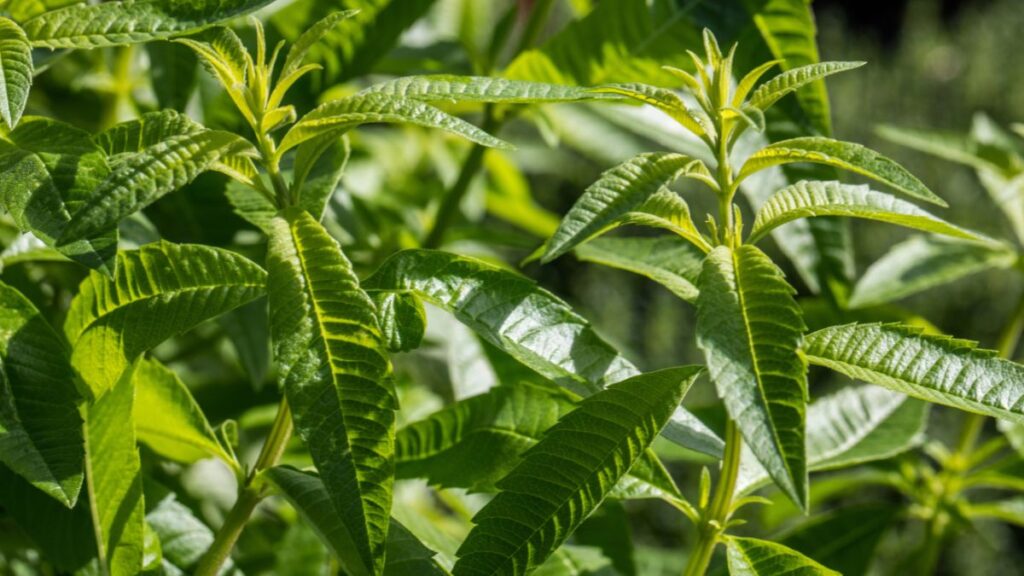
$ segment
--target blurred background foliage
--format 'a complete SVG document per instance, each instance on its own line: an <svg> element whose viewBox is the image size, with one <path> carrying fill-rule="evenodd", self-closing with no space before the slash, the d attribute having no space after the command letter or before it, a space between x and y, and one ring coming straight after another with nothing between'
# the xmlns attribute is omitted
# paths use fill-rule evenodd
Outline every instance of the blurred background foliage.
<svg viewBox="0 0 1024 576"><path fill-rule="evenodd" d="M477 256L515 268L537 248L587 185L612 164L644 150L666 148L687 151L692 141L651 110L625 106L562 105L543 109L453 109L518 146L515 152L492 150L482 157L479 177L463 175L472 147L447 135L413 128L366 128L351 137L352 154L342 185L330 201L325 223L364 276L395 250L425 245ZM293 92L299 112L388 76L424 73L507 75L585 84L634 78L658 84L660 68L699 45L697 20L719 14L717 0L686 2L654 1L639 21L626 14L632 2L473 0L338 1L297 0L265 15L270 40L295 37L311 22L342 5L362 7L360 16L343 24L316 56L325 68ZM943 218L1000 237L1010 237L1010 225L990 201L973 170L895 145L877 134L879 124L966 134L982 113L1001 126L1024 120L1024 8L1020 0L857 2L819 0L815 5L822 60L867 60L868 67L828 80L835 136L872 147L903 163L950 204ZM27 114L52 115L92 131L162 106L183 109L213 127L243 132L243 124L222 92L183 46L158 42L144 47L36 54L49 68L37 78ZM519 269L573 304L605 336L645 370L702 361L693 341L694 308L643 277L567 257L547 266L529 263ZM265 303L258 302L163 346L154 353L181 374L213 423L237 419L242 451L258 450L260 434L271 424L275 399L269 367ZM428 309L427 347L396 357L402 403L400 425L421 418L445 403L487 390L509 360L445 315ZM158 235L173 241L230 246L262 261L260 236L233 212L221 175L204 175L184 190L156 202L125 236L127 242L144 242ZM942 329L990 346L1023 290L1016 276L992 271L910 298L901 305ZM679 573L690 529L664 503L639 501L607 506L574 539L582 551L619 531L633 530L637 575ZM236 559L246 574L293 573L296 566L329 567L327 551L287 505L273 501L244 533ZM431 545L455 548L483 497L402 481L397 488L395 516L415 531L432 532ZM206 523L218 526L233 497L231 473L208 461L184 468L146 459L156 495L169 488ZM1024 565L1024 531L988 524L955 541L940 570L944 574L1014 574ZM23 262L10 245L17 232L7 221L0 223L2 277L49 311L62 310L83 275L81 268L58 262ZM846 497L844 504L864 502L857 517L843 516L847 528L882 528L900 500L894 492L871 489ZM879 224L854 224L855 268L862 271L907 234ZM696 493L700 458L665 443L658 446L688 497ZM752 526L751 533L784 535L803 520L781 498ZM911 525L888 532L877 565L893 567L918 536ZM563 40L577 20L598 9L617 11L602 34ZM686 403L710 423L716 422L711 386L698 386ZM958 415L933 409L931 435L945 439ZM638 37L643 58L624 59L607 45L627 45ZM792 268L786 269L811 309L820 304ZM556 66L558 59L573 61L573 50L587 52L589 66ZM13 554L2 570L28 569L32 559ZM551 12L536 22L521 17L523 5ZM447 213L444 198L455 190L461 198ZM830 489L826 477L816 476L816 494ZM806 525L785 542L807 539ZM534 45L545 48L526 57L515 57ZM690 204L696 215L708 209L697 200ZM251 41L253 30L242 23L240 32ZM812 396L831 384L814 382ZM867 558L846 558L853 567ZM295 451L291 463L306 465ZM572 561L586 566L584 553Z"/></svg>

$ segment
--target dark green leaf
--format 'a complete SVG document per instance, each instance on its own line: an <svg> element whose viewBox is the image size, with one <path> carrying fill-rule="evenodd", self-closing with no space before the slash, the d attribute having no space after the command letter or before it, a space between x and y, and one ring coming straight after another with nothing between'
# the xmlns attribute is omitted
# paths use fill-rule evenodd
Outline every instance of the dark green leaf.
<svg viewBox="0 0 1024 576"><path fill-rule="evenodd" d="M783 545L753 538L729 537L727 541L727 557L730 576L842 576L838 573Z"/></svg>
<svg viewBox="0 0 1024 576"><path fill-rule="evenodd" d="M14 21L0 16L0 118L11 130L17 125L25 108L34 72L30 45L22 29Z"/></svg>

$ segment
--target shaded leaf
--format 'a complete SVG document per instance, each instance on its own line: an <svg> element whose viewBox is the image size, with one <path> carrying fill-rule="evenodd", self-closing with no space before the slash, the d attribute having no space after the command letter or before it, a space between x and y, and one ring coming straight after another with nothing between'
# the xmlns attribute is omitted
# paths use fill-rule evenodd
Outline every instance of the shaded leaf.
<svg viewBox="0 0 1024 576"><path fill-rule="evenodd" d="M168 564L182 573L186 573L195 566L213 543L214 537L212 530L196 517L189 508L177 501L172 493L160 501L145 517L146 522L153 530L159 538L164 569L169 571Z"/></svg>
<svg viewBox="0 0 1024 576"><path fill-rule="evenodd" d="M0 282L0 462L66 507L73 508L83 483L84 443L81 418L77 406L80 398L75 386L67 347L29 300L15 289Z"/></svg>
<svg viewBox="0 0 1024 576"><path fill-rule="evenodd" d="M457 552L459 559L452 572L457 576L476 574L526 574L541 564L600 504L617 481L624 476L665 424L702 368L689 366L642 374L611 386L582 401L578 408L559 420L525 456L521 463L497 485L501 491L473 519L475 526Z"/></svg>
<svg viewBox="0 0 1024 576"><path fill-rule="evenodd" d="M266 274L259 266L244 257L222 249L195 245L177 245L161 241L136 250L119 253L116 277L111 280L94 271L84 280L70 306L64 328L65 333L73 348L72 362L95 396L99 396L113 385L132 361L146 351L172 336L187 331L201 322L219 315L262 295L265 289Z"/></svg>
<svg viewBox="0 0 1024 576"><path fill-rule="evenodd" d="M718 247L706 258L699 281L700 295L697 300L697 343L704 353L711 378L732 419L738 426L745 443L780 488L802 509L807 506L807 471L805 449L806 366L797 353L805 328L799 308L793 298L795 290L786 283L781 272L762 251L750 245L731 250L724 246Z"/></svg>
<svg viewBox="0 0 1024 576"><path fill-rule="evenodd" d="M30 45L22 29L14 21L0 16L0 118L11 130L17 125L26 105L34 71Z"/></svg>
<svg viewBox="0 0 1024 576"><path fill-rule="evenodd" d="M578 259L632 272L645 276L664 286L680 298L689 302L694 302L698 295L697 283L701 267L705 254L691 243L676 237L665 236L661 237L648 237L626 238L619 237L597 238L576 247L574 253Z"/></svg>
<svg viewBox="0 0 1024 576"><path fill-rule="evenodd" d="M891 523L896 519L899 508L886 503L846 506L837 510L833 510L809 519L780 537L780 543L805 555L814 560L837 570L845 576L861 576L867 574L877 546Z"/></svg>
<svg viewBox="0 0 1024 576"><path fill-rule="evenodd" d="M753 538L728 537L727 542L727 558L730 576L841 576L838 572L830 569L783 545Z"/></svg>
<svg viewBox="0 0 1024 576"><path fill-rule="evenodd" d="M419 347L424 335L426 324L426 318L422 303L414 296L410 294L389 292L380 292L371 294L376 306L380 327L388 349L393 352L406 352Z"/></svg>

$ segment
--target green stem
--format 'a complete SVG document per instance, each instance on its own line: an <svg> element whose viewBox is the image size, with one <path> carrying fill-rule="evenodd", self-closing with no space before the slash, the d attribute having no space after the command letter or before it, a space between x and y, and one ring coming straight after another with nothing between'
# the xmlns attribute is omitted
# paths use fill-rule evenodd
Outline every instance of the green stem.
<svg viewBox="0 0 1024 576"><path fill-rule="evenodd" d="M213 544L203 557L195 572L195 576L215 576L229 556L256 507L265 496L263 488L255 482L260 472L276 465L282 456L292 432L292 421L290 409L286 400L282 399L274 422L254 466L240 488L238 498L215 537Z"/></svg>
<svg viewBox="0 0 1024 576"><path fill-rule="evenodd" d="M445 195L439 207L432 227L423 241L423 248L438 248L443 241L445 233L458 213L459 206L473 180L482 167L484 156L487 148L479 144L474 144L462 165L456 181L452 187ZM482 124L483 131L493 134L500 126L502 122L496 118L493 105L487 104L484 109L484 120Z"/></svg>
<svg viewBox="0 0 1024 576"><path fill-rule="evenodd" d="M742 444L736 423L728 419L725 437L725 453L723 458L722 469L709 507L698 530L698 541L684 571L684 576L703 576L709 567L715 548L723 535L732 510L732 500L735 490L738 476Z"/></svg>

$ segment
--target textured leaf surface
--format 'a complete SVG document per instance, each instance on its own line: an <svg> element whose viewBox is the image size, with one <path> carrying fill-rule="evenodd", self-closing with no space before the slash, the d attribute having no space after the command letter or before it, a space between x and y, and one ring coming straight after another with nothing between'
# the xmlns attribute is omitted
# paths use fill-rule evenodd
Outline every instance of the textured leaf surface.
<svg viewBox="0 0 1024 576"><path fill-rule="evenodd" d="M0 17L0 118L11 130L18 124L26 104L34 72L30 45L22 29L9 18Z"/></svg>
<svg viewBox="0 0 1024 576"><path fill-rule="evenodd" d="M500 491L473 519L475 526L458 551L459 559L453 570L454 575L526 574L541 564L600 504L618 480L624 476L666 423L687 390L702 369L690 366L642 374L613 385L582 401L578 408L561 419L524 457L523 461L498 484Z"/></svg>
<svg viewBox="0 0 1024 576"><path fill-rule="evenodd" d="M778 191L766 201L757 213L749 241L754 243L776 227L796 219L820 216L846 216L876 220L929 232L967 239L985 239L981 235L956 226L936 217L912 204L885 193L874 191L865 185L849 185L836 182L802 181Z"/></svg>
<svg viewBox="0 0 1024 576"><path fill-rule="evenodd" d="M489 147L508 148L509 145L466 122L418 100L371 93L358 95L325 103L306 114L287 132L281 142L280 153L313 138L330 134L339 136L359 125L370 123L405 123L444 130L464 137L473 142Z"/></svg>
<svg viewBox="0 0 1024 576"><path fill-rule="evenodd" d="M111 280L95 271L81 283L78 296L72 301L64 328L73 349L72 363L97 397L111 387L135 358L168 338L258 297L265 292L266 273L250 260L222 249L193 245L175 245L163 241L119 254L116 277Z"/></svg>
<svg viewBox="0 0 1024 576"><path fill-rule="evenodd" d="M1024 366L996 357L995 352L978 349L974 342L924 334L917 329L897 324L849 324L824 329L807 335L804 344L804 354L811 363L827 367L854 378L889 388L922 399L1017 422L1024 422Z"/></svg>
<svg viewBox="0 0 1024 576"><path fill-rule="evenodd" d="M154 202L161 197L189 183L202 172L211 168L218 162L253 148L248 141L232 133L210 130L203 130L167 138L118 163L107 177L93 189L84 205L75 212L61 236L61 242L65 243L98 234L115 227L122 219Z"/></svg>
<svg viewBox="0 0 1024 576"><path fill-rule="evenodd" d="M185 573L192 569L213 543L214 537L212 530L196 517L189 508L177 501L173 495L168 495L146 514L145 520L159 538L163 565L165 570L171 574L178 574L173 569Z"/></svg>
<svg viewBox="0 0 1024 576"><path fill-rule="evenodd" d="M702 262L705 254L691 243L680 238L668 236L625 238L620 237L598 238L576 247L574 253L578 259L632 272L645 276L664 286L680 298L689 302L694 302L698 294L697 284Z"/></svg>
<svg viewBox="0 0 1024 576"><path fill-rule="evenodd" d="M204 458L216 457L233 464L233 460L220 445L210 425L186 386L175 373L155 360L147 359L139 362L134 374L134 382L136 398L134 412L137 438L163 457L183 463L191 463Z"/></svg>
<svg viewBox="0 0 1024 576"><path fill-rule="evenodd" d="M424 335L426 324L426 317L422 303L413 295L404 293L380 292L371 295L374 299L378 314L379 323L389 351L400 352L409 351L419 347Z"/></svg>
<svg viewBox="0 0 1024 576"><path fill-rule="evenodd" d="M670 117L688 130L699 136L714 133L705 115L699 115L690 110L680 96L671 90L639 83L631 83L629 84L612 84L596 87L591 90L598 94L616 94L624 96L632 100L653 106Z"/></svg>
<svg viewBox="0 0 1024 576"><path fill-rule="evenodd" d="M0 144L0 196L5 207L20 230L32 233L49 246L55 246L71 220L71 216L82 204L94 188L107 176L109 169L105 155L86 132L55 120L37 117L26 117ZM108 235L56 247L65 255L88 266L111 272L117 237Z"/></svg>
<svg viewBox="0 0 1024 576"><path fill-rule="evenodd" d="M87 459L87 472L90 476L90 502L99 541L100 562L107 567L111 576L134 575L142 571L144 550L145 514L140 460L134 430L134 388L132 378L133 367L129 367L108 393L89 406L86 415Z"/></svg>
<svg viewBox="0 0 1024 576"><path fill-rule="evenodd" d="M576 407L576 403L566 394L525 383L495 387L485 393L458 402L399 430L396 440L397 478L425 478L437 486L463 488L473 491L494 492L496 483L519 463L523 452L537 443L545 432ZM629 497L647 497L678 496L677 487L652 452L641 457L643 464L634 466L629 475L619 485L619 493Z"/></svg>
<svg viewBox="0 0 1024 576"><path fill-rule="evenodd" d="M348 523L334 509L331 498L321 479L314 474L282 466L267 470L266 476L307 520L339 559L345 571L355 576L368 576L376 573L372 567L366 564L358 549ZM392 518L389 522L386 562L383 569L383 576L440 576L448 573L434 560L435 553L424 545L401 524Z"/></svg>
<svg viewBox="0 0 1024 576"><path fill-rule="evenodd" d="M805 327L798 307L793 298L794 289L786 283L780 270L758 248L747 245L734 251L724 246L716 248L705 261L699 281L697 344L704 352L711 378L731 417L737 424L745 443L779 486L798 506L807 507L807 472L805 450L806 367L797 353Z"/></svg>
<svg viewBox="0 0 1024 576"><path fill-rule="evenodd" d="M542 261L548 262L567 252L614 223L618 219L639 208L654 195L681 176L689 172L707 172L701 162L681 154L663 152L659 153L645 153L632 158L604 172L596 182L588 187L564 218L547 245Z"/></svg>
<svg viewBox="0 0 1024 576"><path fill-rule="evenodd" d="M330 13L303 32L291 45L279 74L279 78L283 79L300 69L305 58L309 51L315 46L342 21L354 16L358 13L353 10L344 10Z"/></svg>
<svg viewBox="0 0 1024 576"><path fill-rule="evenodd" d="M928 405L897 392L874 386L859 386L846 388L818 399L808 407L806 434L807 464L809 471L836 469L891 457L917 446L923 439L927 421ZM751 456L743 458L737 488L738 493L749 492L769 479L767 472Z"/></svg>
<svg viewBox="0 0 1024 576"><path fill-rule="evenodd" d="M24 22L25 31L33 46L51 48L91 48L128 44L166 38L198 30L219 22L249 13L269 4L271 0L117 0L98 4L77 4L43 13Z"/></svg>
<svg viewBox="0 0 1024 576"><path fill-rule="evenodd" d="M854 308L873 306L888 303L935 287L942 286L985 270L1010 268L1017 262L1018 256L1010 246L988 243L980 243L933 236L915 236L895 246L866 270L851 295L849 305Z"/></svg>
<svg viewBox="0 0 1024 576"><path fill-rule="evenodd" d="M859 144L818 137L800 137L774 143L754 153L744 164L737 178L741 180L750 174L771 166L802 162L819 163L854 172L882 182L911 197L946 206L945 202L931 191L919 180L904 168L892 160Z"/></svg>
<svg viewBox="0 0 1024 576"><path fill-rule="evenodd" d="M840 574L783 545L753 538L730 537L727 541L727 559L730 576L840 576Z"/></svg>
<svg viewBox="0 0 1024 576"><path fill-rule="evenodd" d="M136 119L116 124L93 137L94 141L107 155L112 157L120 155L140 152L172 137L193 134L204 131L203 127L185 115L171 110L160 111L147 113Z"/></svg>
<svg viewBox="0 0 1024 576"><path fill-rule="evenodd" d="M531 103L569 102L603 98L608 98L584 88L573 86L499 78L449 75L429 75L425 76L408 76L373 85L363 90L362 94L374 93L429 102L468 102Z"/></svg>
<svg viewBox="0 0 1024 576"><path fill-rule="evenodd" d="M30 301L15 289L0 282L0 462L70 509L76 503L83 480L84 444L81 419L77 407L79 398L69 360L69 350Z"/></svg>
<svg viewBox="0 0 1024 576"><path fill-rule="evenodd" d="M864 65L864 62L820 62L791 69L781 73L760 85L753 93L749 100L750 104L764 111L784 96L797 90L806 85L833 74L854 69Z"/></svg>
<svg viewBox="0 0 1024 576"><path fill-rule="evenodd" d="M394 463L394 426L397 404L391 380L391 367L373 302L360 286L350 264L333 238L305 210L293 209L285 217L273 220L268 258L271 329L281 384L292 410L295 427L308 446L338 516L343 519L362 563L376 573L382 566L390 513Z"/></svg>
<svg viewBox="0 0 1024 576"><path fill-rule="evenodd" d="M580 395L588 395L610 384L638 374L639 370L597 335L588 322L573 311L569 305L523 276L477 260L439 251L409 250L394 255L363 283L366 288L390 291L411 291L423 300L450 312L460 321L483 338L533 370ZM723 444L719 438L691 414L680 407L665 431L666 437L679 444L704 453L719 455Z"/></svg>

